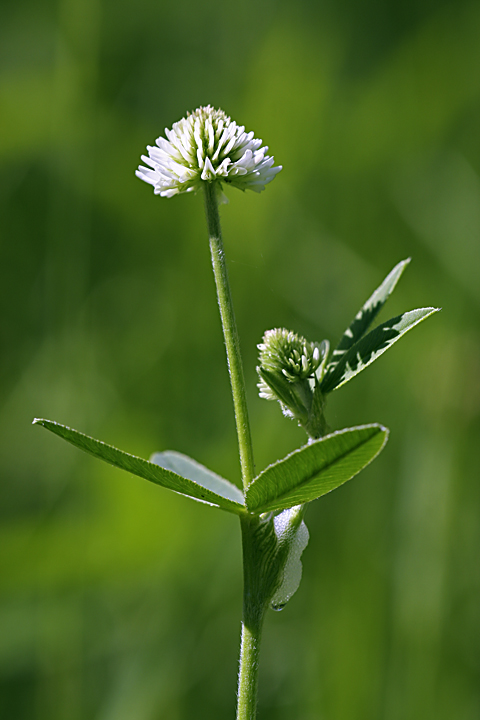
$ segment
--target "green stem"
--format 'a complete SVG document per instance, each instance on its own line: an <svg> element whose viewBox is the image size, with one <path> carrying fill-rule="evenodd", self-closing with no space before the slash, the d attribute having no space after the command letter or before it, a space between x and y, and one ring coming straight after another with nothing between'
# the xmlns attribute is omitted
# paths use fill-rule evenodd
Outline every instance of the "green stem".
<svg viewBox="0 0 480 720"><path fill-rule="evenodd" d="M266 604L263 583L265 576L263 561L265 556L261 533L261 528L258 517L241 519L244 572L244 591L243 614L237 700L237 720L255 720L256 714L260 642Z"/></svg>
<svg viewBox="0 0 480 720"><path fill-rule="evenodd" d="M259 653L261 634L261 628L253 628L248 626L242 621L241 649L240 654L240 664L238 684L237 715L237 720L255 720L256 716L259 657Z"/></svg>
<svg viewBox="0 0 480 720"><path fill-rule="evenodd" d="M236 325L225 260L218 207L216 182L204 182L205 205L212 261L216 285L218 301L223 328L234 406L243 485L245 491L254 476L254 467L252 446L246 400L245 383L238 334Z"/></svg>
<svg viewBox="0 0 480 720"><path fill-rule="evenodd" d="M247 407L245 385L238 333L236 325L224 253L218 206L216 182L204 182L205 209L207 220L212 261L225 343L232 391L244 492L254 477L253 453ZM257 517L246 517L241 520L243 547L244 581L244 601L238 691L237 720L254 720L256 714L259 650L265 605L261 598L261 574L257 573L260 567L259 544L256 532L259 521Z"/></svg>

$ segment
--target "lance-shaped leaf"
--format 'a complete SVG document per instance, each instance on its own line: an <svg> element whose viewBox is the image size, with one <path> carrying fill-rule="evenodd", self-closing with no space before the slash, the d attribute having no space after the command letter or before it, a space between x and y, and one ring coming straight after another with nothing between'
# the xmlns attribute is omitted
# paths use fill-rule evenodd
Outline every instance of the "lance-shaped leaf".
<svg viewBox="0 0 480 720"><path fill-rule="evenodd" d="M321 383L321 391L326 394L346 383L373 362L407 332L433 313L438 312L439 308L430 307L413 310L395 317L380 325L353 345L342 357L337 364L328 369Z"/></svg>
<svg viewBox="0 0 480 720"><path fill-rule="evenodd" d="M366 332L382 308L388 298L393 291L404 270L410 262L410 258L407 258L396 265L382 283L365 303L343 335L332 355L332 360L327 367L327 371L337 365L343 356Z"/></svg>
<svg viewBox="0 0 480 720"><path fill-rule="evenodd" d="M376 457L385 444L388 436L388 430L379 424L372 424L338 431L295 451L276 463L268 467L253 480L246 493L246 503L249 511L257 513L281 510L311 501L331 491L353 477Z"/></svg>
<svg viewBox="0 0 480 720"><path fill-rule="evenodd" d="M240 491L232 499L232 490L234 486L216 475L216 490L212 490L212 472L192 461L188 473L188 477L184 477L170 469L127 453L68 427L55 422L43 419L35 419L32 423L41 425L82 450L116 467L181 494L207 503L233 513L240 514L244 513L246 509L242 502L242 495ZM197 465L197 473L192 473L192 465ZM223 494L217 491L223 486ZM185 456L180 456L185 460Z"/></svg>

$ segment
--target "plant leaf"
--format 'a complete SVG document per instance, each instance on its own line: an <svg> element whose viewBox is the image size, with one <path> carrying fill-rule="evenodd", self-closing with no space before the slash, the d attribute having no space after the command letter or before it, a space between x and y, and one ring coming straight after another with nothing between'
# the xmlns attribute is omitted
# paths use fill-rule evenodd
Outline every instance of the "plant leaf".
<svg viewBox="0 0 480 720"><path fill-rule="evenodd" d="M432 307L413 310L395 317L380 325L356 343L344 354L339 362L329 367L321 383L321 391L326 394L346 383L373 362L408 331L432 314L440 310Z"/></svg>
<svg viewBox="0 0 480 720"><path fill-rule="evenodd" d="M333 352L332 357L332 362L328 365L331 368L338 364L342 356L364 335L394 289L404 270L410 262L410 257L397 264L365 303L343 335L339 343Z"/></svg>
<svg viewBox="0 0 480 720"><path fill-rule="evenodd" d="M150 462L172 471L185 478L223 497L225 499L244 505L244 497L242 492L238 487L189 457L176 451L165 451L163 452L155 453L150 457Z"/></svg>
<svg viewBox="0 0 480 720"><path fill-rule="evenodd" d="M311 501L331 491L350 479L374 459L384 446L388 437L388 430L379 424L372 424L338 431L295 451L276 463L268 467L253 480L246 493L246 503L249 511L257 513L281 510Z"/></svg>
<svg viewBox="0 0 480 720"><path fill-rule="evenodd" d="M198 480L201 474L197 471L197 479L193 481L192 477L184 477L171 470L120 450L68 427L55 422L43 419L35 419L32 424L39 424L66 440L80 449L114 466L181 494L207 503L233 513L242 514L247 510L242 503L227 497L214 491L207 485L202 485ZM208 469L202 468L209 475ZM197 465L193 460L189 462ZM218 475L218 480L222 480Z"/></svg>

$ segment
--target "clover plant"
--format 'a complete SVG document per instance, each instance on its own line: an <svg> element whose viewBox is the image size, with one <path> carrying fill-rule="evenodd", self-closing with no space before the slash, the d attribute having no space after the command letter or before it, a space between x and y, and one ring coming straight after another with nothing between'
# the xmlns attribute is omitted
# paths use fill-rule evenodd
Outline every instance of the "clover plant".
<svg viewBox="0 0 480 720"><path fill-rule="evenodd" d="M310 342L293 331L282 328L267 330L259 346L259 397L278 401L285 416L298 422L307 434L307 444L255 474L241 354L226 266L218 204L227 201L222 189L227 186L261 192L281 171L258 138L231 120L224 112L208 106L199 108L172 126L142 158L146 166L139 166L136 176L153 186L155 194L166 197L200 190L204 195L209 241L232 389L243 489L186 456L174 451L155 452L148 462L58 423L41 418L34 421L95 457L149 481L238 516L241 525L244 575L244 596L236 720L255 719L261 631L267 609L282 610L301 582L301 555L310 538L304 520L306 505L353 478L380 453L388 439L388 429L377 423L329 431L324 414L328 395L355 377L412 328L438 310L431 307L409 311L369 329L395 287L409 260L399 262L359 311L332 352L328 340Z"/></svg>

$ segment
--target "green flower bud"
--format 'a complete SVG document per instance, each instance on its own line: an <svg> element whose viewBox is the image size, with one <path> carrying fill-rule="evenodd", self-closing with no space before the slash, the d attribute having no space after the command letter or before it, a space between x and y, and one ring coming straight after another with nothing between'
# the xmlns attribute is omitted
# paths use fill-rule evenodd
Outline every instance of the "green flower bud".
<svg viewBox="0 0 480 720"><path fill-rule="evenodd" d="M265 331L263 342L257 346L260 351L259 359L261 367L272 372L281 373L292 383L313 376L321 361L320 350L319 346L294 333L283 328Z"/></svg>
<svg viewBox="0 0 480 720"><path fill-rule="evenodd" d="M323 399L319 387L319 383L323 374L329 347L328 341L324 341L320 344L310 342L293 332L283 328L265 331L262 343L258 345L260 365L257 369L260 379L258 386L260 397L270 400L278 400L285 415L298 421L306 430L310 437L320 437L326 428L323 413Z"/></svg>

